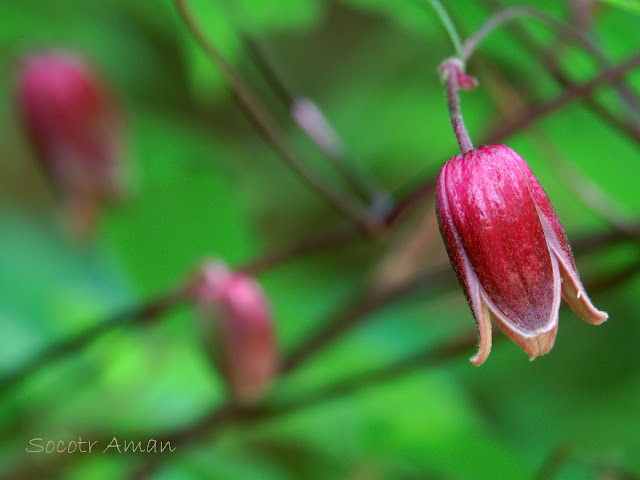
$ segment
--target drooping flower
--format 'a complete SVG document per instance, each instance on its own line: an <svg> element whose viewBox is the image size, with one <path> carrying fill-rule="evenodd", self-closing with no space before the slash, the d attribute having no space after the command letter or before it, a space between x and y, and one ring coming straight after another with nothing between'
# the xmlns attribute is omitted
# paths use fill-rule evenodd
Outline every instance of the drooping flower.
<svg viewBox="0 0 640 480"><path fill-rule="evenodd" d="M266 392L277 370L278 364L278 352L270 307L262 289L254 279L247 275L231 271L226 265L220 262L210 262L205 264L195 281L191 284L190 293L200 309L200 324L206 348L215 366L222 375L235 398L242 403L254 403Z"/></svg>
<svg viewBox="0 0 640 480"><path fill-rule="evenodd" d="M481 365L487 358L491 349L491 328L489 312L507 335L524 349L531 360L548 352L554 344L558 325L558 313L562 296L578 316L591 324L600 324L608 318L607 314L596 309L589 299L580 280L563 227L545 192L527 164L516 152L504 145L491 145L477 148L451 158L442 168L439 176L436 210L446 249L477 323L480 340L479 352L470 360L475 365Z"/></svg>
<svg viewBox="0 0 640 480"><path fill-rule="evenodd" d="M93 225L99 204L119 198L123 189L120 165L122 154L122 123L119 109L103 81L83 59L66 52L54 51L30 55L21 62L17 82L16 105L25 132L33 147L39 161L71 213L75 228L81 236L88 232Z"/></svg>

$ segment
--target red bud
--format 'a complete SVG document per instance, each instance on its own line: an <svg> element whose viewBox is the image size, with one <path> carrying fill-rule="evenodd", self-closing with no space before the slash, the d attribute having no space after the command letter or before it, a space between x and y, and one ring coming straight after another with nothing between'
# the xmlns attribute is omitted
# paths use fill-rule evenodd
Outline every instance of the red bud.
<svg viewBox="0 0 640 480"><path fill-rule="evenodd" d="M203 268L201 276L193 285L191 289L192 295L201 309L201 322L207 347L215 364L227 382L231 391L238 400L244 403L256 402L267 389L277 370L278 356L270 308L261 288L254 279L246 275L230 271L223 263L211 262Z"/></svg>
<svg viewBox="0 0 640 480"><path fill-rule="evenodd" d="M121 125L119 113L111 96L100 79L84 61L68 53L50 52L30 56L22 62L18 80L16 104L25 130L42 165L65 202L75 216L76 228L85 233L93 222L98 204L119 197L121 186L118 165L121 153Z"/></svg>
<svg viewBox="0 0 640 480"><path fill-rule="evenodd" d="M550 201L526 162L513 150L503 145L482 146L452 158L442 166L438 182L437 212L440 228L448 254L476 320L480 337L479 353L470 360L475 365L483 364L491 351L490 311L504 332L523 348L533 359L548 352L553 346L557 330L559 305L562 296L576 313L589 323L600 324L608 318L607 314L596 309L589 299L579 278L564 230Z"/></svg>

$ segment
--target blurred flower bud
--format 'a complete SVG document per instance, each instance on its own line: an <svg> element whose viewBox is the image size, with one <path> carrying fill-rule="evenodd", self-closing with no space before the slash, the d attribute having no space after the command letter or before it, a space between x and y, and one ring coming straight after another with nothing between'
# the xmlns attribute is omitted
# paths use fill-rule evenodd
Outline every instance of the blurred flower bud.
<svg viewBox="0 0 640 480"><path fill-rule="evenodd" d="M48 52L29 56L22 61L17 83L16 105L25 131L41 164L70 211L77 233L82 236L90 231L97 215L97 209L101 203L117 199L121 195L122 183L120 167L122 138L120 113L113 99L102 82L85 62L69 53L59 52Z"/></svg>
<svg viewBox="0 0 640 480"><path fill-rule="evenodd" d="M556 334L561 296L577 314L589 323L600 324L608 318L607 314L596 309L589 299L580 280L564 230L550 201L526 162L513 150L503 145L492 145L481 147L451 158L442 168L439 177L436 209L441 233L449 256L477 323L480 339L479 352L470 361L478 366L486 360L491 350L491 330L489 311L506 334L529 354L531 360L548 352L553 346Z"/></svg>
<svg viewBox="0 0 640 480"><path fill-rule="evenodd" d="M261 288L254 279L244 274L232 272L222 262L208 262L202 269L199 275L190 287L190 295L201 309L200 322L207 350L235 398L242 403L255 403L265 393L276 373L278 362L278 355L270 308Z"/></svg>
<svg viewBox="0 0 640 480"><path fill-rule="evenodd" d="M291 108L291 114L293 118L299 126L307 135L311 140L330 156L339 156L344 154L344 148L339 137L323 113L314 101L305 97L296 99Z"/></svg>

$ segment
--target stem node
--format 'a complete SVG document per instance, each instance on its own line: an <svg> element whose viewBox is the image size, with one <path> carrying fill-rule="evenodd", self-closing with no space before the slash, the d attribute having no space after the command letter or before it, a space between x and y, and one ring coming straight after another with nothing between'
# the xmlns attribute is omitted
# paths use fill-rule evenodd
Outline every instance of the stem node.
<svg viewBox="0 0 640 480"><path fill-rule="evenodd" d="M465 126L462 115L460 103L459 88L467 89L477 87L477 80L464 72L464 63L460 58L452 57L442 62L438 70L445 83L446 87L447 102L448 106L451 124L461 153L467 153L473 149L473 145Z"/></svg>

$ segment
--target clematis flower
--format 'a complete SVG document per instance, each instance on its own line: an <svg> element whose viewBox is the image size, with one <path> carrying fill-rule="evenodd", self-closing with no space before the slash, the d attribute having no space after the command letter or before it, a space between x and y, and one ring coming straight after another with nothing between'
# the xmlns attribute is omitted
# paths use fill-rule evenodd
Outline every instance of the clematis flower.
<svg viewBox="0 0 640 480"><path fill-rule="evenodd" d="M68 52L54 51L29 55L21 63L17 82L16 105L23 128L33 147L39 161L71 213L77 233L82 237L93 227L99 204L120 198L123 185L119 166L122 154L122 142L121 117L119 109L103 81L84 60Z"/></svg>
<svg viewBox="0 0 640 480"><path fill-rule="evenodd" d="M558 326L558 313L562 297L583 320L596 325L605 321L609 315L596 309L589 299L580 280L565 233L556 213L543 189L525 161L515 151L504 145L488 145L452 157L442 168L439 176L436 208L440 229L448 254L476 321L479 334L479 352L469 361L480 366L487 358L491 349L491 329L489 311L504 332L528 354L531 360L548 352L553 346Z"/></svg>
<svg viewBox="0 0 640 480"><path fill-rule="evenodd" d="M200 309L200 324L206 349L216 367L226 381L231 392L238 401L246 404L255 403L265 393L277 371L278 355L270 308L262 289L252 277L231 271L226 265L220 262L209 262L204 267L190 287L191 294Z"/></svg>

